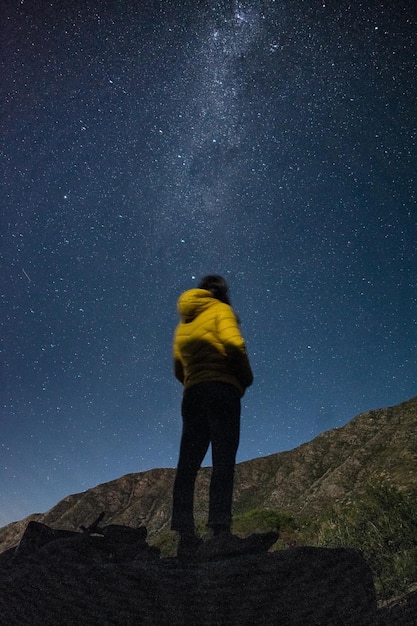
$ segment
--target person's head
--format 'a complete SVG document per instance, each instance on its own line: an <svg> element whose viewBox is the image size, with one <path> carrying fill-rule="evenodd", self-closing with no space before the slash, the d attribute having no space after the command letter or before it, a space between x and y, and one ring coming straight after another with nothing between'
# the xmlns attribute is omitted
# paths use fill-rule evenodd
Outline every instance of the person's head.
<svg viewBox="0 0 417 626"><path fill-rule="evenodd" d="M218 275L207 275L202 278L197 288L209 290L214 297L222 302L230 305L230 302L228 292L228 286L226 280L222 277Z"/></svg>

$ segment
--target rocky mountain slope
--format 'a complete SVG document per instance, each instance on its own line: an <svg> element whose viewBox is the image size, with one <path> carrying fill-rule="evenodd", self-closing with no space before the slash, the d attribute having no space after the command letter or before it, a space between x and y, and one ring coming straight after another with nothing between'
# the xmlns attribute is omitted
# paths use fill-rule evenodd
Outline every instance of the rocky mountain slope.
<svg viewBox="0 0 417 626"><path fill-rule="evenodd" d="M343 427L325 432L311 441L291 451L279 453L238 464L236 470L234 510L238 514L251 509L279 509L295 514L307 513L311 516L331 504L347 502L361 492L365 485L382 478L401 488L409 490L417 489L417 397L392 407L370 411L359 415ZM30 520L40 521L52 527L72 530L91 523L102 511L106 511L106 524L146 525L150 536L169 528L172 486L174 475L174 469L154 469L146 472L129 474L81 493L68 496L44 514L36 514L0 529L0 552L16 544ZM200 473L196 488L196 516L204 520L206 513L210 469L205 467Z"/></svg>

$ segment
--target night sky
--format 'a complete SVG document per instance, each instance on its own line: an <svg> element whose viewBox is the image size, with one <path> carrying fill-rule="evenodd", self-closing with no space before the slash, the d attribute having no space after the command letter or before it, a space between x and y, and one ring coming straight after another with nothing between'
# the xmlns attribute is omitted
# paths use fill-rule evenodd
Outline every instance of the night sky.
<svg viewBox="0 0 417 626"><path fill-rule="evenodd" d="M177 321L176 300L183 290L196 286L201 275L218 272L229 280L232 304L240 317L256 381L243 398L240 461L293 448L367 410L393 405L417 395L416 358L417 6L415 0L352 1L344 0L187 0L2 0L1 7L1 343L0 525L46 510L64 497L131 472L176 465L179 444L181 387L172 374L171 343Z"/></svg>

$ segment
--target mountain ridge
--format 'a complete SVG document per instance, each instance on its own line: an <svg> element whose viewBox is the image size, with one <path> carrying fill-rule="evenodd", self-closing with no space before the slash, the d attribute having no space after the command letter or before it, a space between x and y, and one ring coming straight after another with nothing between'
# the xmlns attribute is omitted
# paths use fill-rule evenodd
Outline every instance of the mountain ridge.
<svg viewBox="0 0 417 626"><path fill-rule="evenodd" d="M347 503L360 494L371 481L385 480L404 490L417 490L417 396L394 406L360 413L345 425L322 433L310 441L290 450L242 462L236 465L234 500L234 515L253 509L278 509L297 515L315 515L327 507ZM29 521L35 520L56 528L75 530L82 524L88 526L102 511L106 511L106 522L134 526L147 525L150 537L170 528L171 494L175 471L171 468L155 468L144 472L130 473L80 493L68 495L45 513L36 513L0 528L0 553L16 544ZM197 522L203 525L207 514L210 468L204 467L199 473L196 485L195 512Z"/></svg>

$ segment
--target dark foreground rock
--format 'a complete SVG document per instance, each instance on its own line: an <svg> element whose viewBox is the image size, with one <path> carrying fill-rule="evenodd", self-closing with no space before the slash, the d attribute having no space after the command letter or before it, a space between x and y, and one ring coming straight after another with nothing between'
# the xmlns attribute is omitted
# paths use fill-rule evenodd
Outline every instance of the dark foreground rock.
<svg viewBox="0 0 417 626"><path fill-rule="evenodd" d="M371 572L361 555L354 550L334 549L299 548L184 565L174 558L159 559L156 551L145 543L146 530L111 527L97 535L88 532L64 534L33 525L18 551L11 550L0 555L0 626L90 625L105 626L233 626L258 625L363 626L377 623L378 616Z"/></svg>
<svg viewBox="0 0 417 626"><path fill-rule="evenodd" d="M377 616L377 626L416 626L417 622L417 592L414 591L392 605L388 608L382 609L379 610Z"/></svg>

